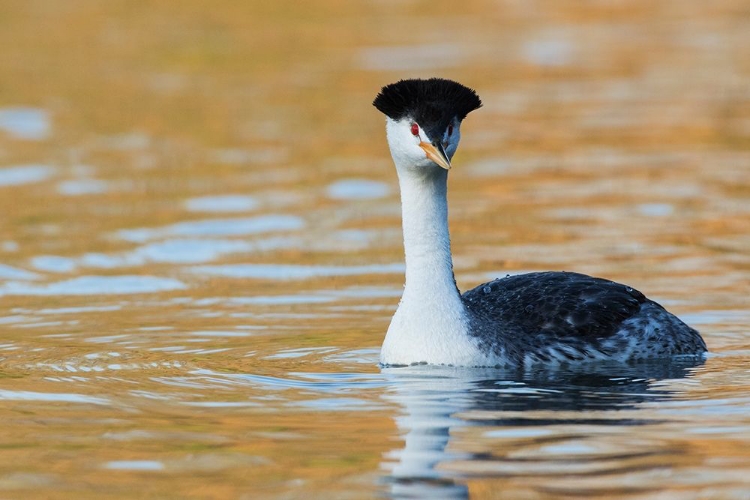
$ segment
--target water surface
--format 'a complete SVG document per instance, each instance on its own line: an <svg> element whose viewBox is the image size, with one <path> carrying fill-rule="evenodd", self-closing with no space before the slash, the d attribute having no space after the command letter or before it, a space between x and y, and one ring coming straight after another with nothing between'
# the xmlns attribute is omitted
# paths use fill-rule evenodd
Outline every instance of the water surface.
<svg viewBox="0 0 750 500"><path fill-rule="evenodd" d="M748 498L750 489L750 308L750 90L750 13L742 1L616 2L364 2L195 2L99 3L86 0L73 3L45 1L0 6L0 444L0 496L10 498L666 498ZM387 151L382 117L370 104L379 87L403 77L451 77L477 89L485 105L466 120L450 181L451 230L458 285L464 290L496 277L535 270L579 271L625 282L667 306L702 332L712 354L703 361L525 372L430 367L378 368L379 347L402 290L403 270L397 181Z"/></svg>

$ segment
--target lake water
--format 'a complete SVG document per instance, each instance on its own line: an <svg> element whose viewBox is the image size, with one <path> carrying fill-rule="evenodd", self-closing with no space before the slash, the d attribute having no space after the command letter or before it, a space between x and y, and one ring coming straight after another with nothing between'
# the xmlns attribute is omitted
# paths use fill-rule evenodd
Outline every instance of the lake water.
<svg viewBox="0 0 750 500"><path fill-rule="evenodd" d="M0 419L0 498L596 498L701 499L750 498L750 32L746 1L478 1L163 2L7 2L0 10ZM523 373L439 367L378 368L379 347L402 290L403 274L398 188L384 136L384 122L370 103L381 86L405 77L447 76L477 89L485 105L466 119L450 180L451 231L458 284L463 290L504 274L546 269L584 272L628 283L663 304L701 331L712 354L704 361Z"/></svg>

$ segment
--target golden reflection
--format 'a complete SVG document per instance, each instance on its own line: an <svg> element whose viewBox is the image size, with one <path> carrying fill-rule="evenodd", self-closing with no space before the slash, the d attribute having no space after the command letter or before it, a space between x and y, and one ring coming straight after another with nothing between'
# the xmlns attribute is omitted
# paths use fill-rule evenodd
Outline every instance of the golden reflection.
<svg viewBox="0 0 750 500"><path fill-rule="evenodd" d="M400 293L402 254L396 181L385 143L381 116L369 105L378 88L398 78L445 76L476 87L486 105L463 124L464 141L451 170L451 226L457 276L461 289L514 270L576 270L631 283L694 319L716 356L689 379L659 382L675 386L672 399L697 402L681 420L679 406L640 404L626 411L650 424L590 434L585 442L600 450L621 450L634 438L660 443L663 455L624 459L615 465L643 471L642 484L687 496L706 491L729 497L742 483L747 460L746 388L747 319L750 110L746 85L750 70L747 4L738 0L662 2L403 2L196 2L59 2L43 0L0 5L0 404L2 459L0 490L11 496L71 498L177 498L374 497L390 489L379 466L403 446L398 385L376 367L377 350ZM481 463L456 459L464 450L507 458L545 453L534 439L486 439L492 425L458 426L434 470L449 477L462 476L472 495L628 494L628 487L607 489L608 475L559 477L538 469L534 483L525 480L530 469L479 470ZM367 196L331 197L331 185L350 178L386 187ZM195 210L197 199L230 196L245 200L220 212ZM250 265L267 265L276 275L236 277ZM550 426L563 441L577 430L557 424ZM630 476L615 466L611 484L623 485ZM666 463L671 481L653 479ZM580 411L543 417L576 420ZM224 272L201 272L201 266L223 266Z"/></svg>

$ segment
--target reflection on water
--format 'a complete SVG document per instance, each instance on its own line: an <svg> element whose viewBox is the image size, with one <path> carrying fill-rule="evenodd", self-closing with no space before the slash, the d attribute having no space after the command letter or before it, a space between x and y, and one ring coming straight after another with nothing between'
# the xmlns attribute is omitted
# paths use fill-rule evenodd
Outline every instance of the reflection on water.
<svg viewBox="0 0 750 500"><path fill-rule="evenodd" d="M130 470L151 471L164 470L164 463L156 461L140 460L141 461L113 461L105 464L104 468L111 469Z"/></svg>
<svg viewBox="0 0 750 500"><path fill-rule="evenodd" d="M67 280L42 285L14 282L8 282L0 287L0 295L46 295L51 296L74 295L130 294L150 293L162 291L183 289L187 286L178 280L152 276L135 275L131 276L82 276Z"/></svg>
<svg viewBox="0 0 750 500"><path fill-rule="evenodd" d="M599 367L597 372L567 370L529 373L506 373L495 370L436 367L388 368L383 370L389 384L385 399L403 407L396 421L405 446L385 454L383 468L390 471L386 479L394 498L469 498L466 477L517 474L535 476L583 476L606 467L617 467L617 462L627 458L639 458L679 451L660 449L661 445L639 448L626 445L602 447L595 437L608 427L662 425L670 419L659 417L639 417L630 412L641 404L666 402L678 392L654 385L657 381L687 377L703 362L692 361L681 363ZM492 445L503 442L523 442L523 448L490 451L480 443L474 443L480 450L472 452L449 446L451 435L460 434L462 428L473 426L472 434L485 436ZM563 428L577 426L574 435L567 434Z"/></svg>
<svg viewBox="0 0 750 500"><path fill-rule="evenodd" d="M209 266L194 267L193 271L202 274L242 278L274 279L281 280L295 280L326 276L340 276L363 275L378 273L402 273L404 269L403 264L356 266L314 266L259 264L239 264L237 265Z"/></svg>
<svg viewBox="0 0 750 500"><path fill-rule="evenodd" d="M241 212L253 210L257 207L258 203L256 199L252 196L234 195L224 195L222 196L209 196L194 198L187 200L185 204L186 208L191 211L202 212Z"/></svg>
<svg viewBox="0 0 750 500"><path fill-rule="evenodd" d="M750 482L750 397L747 288L750 281L750 121L748 12L744 0L658 2L558 1L538 5L519 1L429 2L149 2L132 9L116 2L42 1L0 5L0 422L0 498L367 498L408 496L494 498L605 497L746 498ZM615 279L643 290L700 330L712 351L704 365L647 367L647 371L524 374L425 367L379 370L379 347L402 290L404 269L397 179L387 151L382 117L370 104L379 87L403 77L450 77L477 89L485 104L462 125L462 144L451 171L449 203L455 269L460 289L523 270L572 270Z"/></svg>
<svg viewBox="0 0 750 500"><path fill-rule="evenodd" d="M48 178L53 175L54 171L52 167L45 165L23 165L19 166L0 168L0 187L18 185L39 182Z"/></svg>
<svg viewBox="0 0 750 500"><path fill-rule="evenodd" d="M344 200L351 199L375 199L384 197L389 194L390 190L387 184L380 182L357 179L346 180L338 181L328 186L327 190L328 196L334 199L340 199Z"/></svg>
<svg viewBox="0 0 750 500"><path fill-rule="evenodd" d="M39 275L28 271L4 264L0 264L0 279L5 280L35 280L39 278Z"/></svg>
<svg viewBox="0 0 750 500"><path fill-rule="evenodd" d="M143 242L157 238L171 236L235 236L248 235L272 231L287 231L298 230L304 227L304 222L300 217L281 215L267 215L258 217L223 219L210 219L195 221L183 222L160 228L149 228L122 230L118 234L122 239L133 242Z"/></svg>
<svg viewBox="0 0 750 500"><path fill-rule="evenodd" d="M12 391L0 390L0 400L13 401L29 401L52 402L80 403L97 404L105 405L111 402L106 399L87 396L79 394L51 393L44 393L24 391Z"/></svg>
<svg viewBox="0 0 750 500"><path fill-rule="evenodd" d="M105 193L108 189L108 185L105 181L94 179L77 179L60 182L57 187L58 193L69 196L78 196L94 194Z"/></svg>
<svg viewBox="0 0 750 500"><path fill-rule="evenodd" d="M48 112L42 109L27 107L13 107L9 108L0 108L0 129L17 138L29 140L42 140L47 138L50 132L50 118Z"/></svg>

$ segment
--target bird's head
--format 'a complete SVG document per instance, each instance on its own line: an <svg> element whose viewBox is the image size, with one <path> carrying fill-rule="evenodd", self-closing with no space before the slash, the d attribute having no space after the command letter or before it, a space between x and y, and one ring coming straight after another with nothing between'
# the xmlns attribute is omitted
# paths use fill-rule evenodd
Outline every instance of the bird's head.
<svg viewBox="0 0 750 500"><path fill-rule="evenodd" d="M481 106L481 100L473 90L454 81L436 78L426 80L418 79L403 80L383 87L373 102L374 106L386 115L388 144L397 167L420 168L439 166L446 170L450 169L450 162L458 146L460 138L460 124L467 114Z"/></svg>

